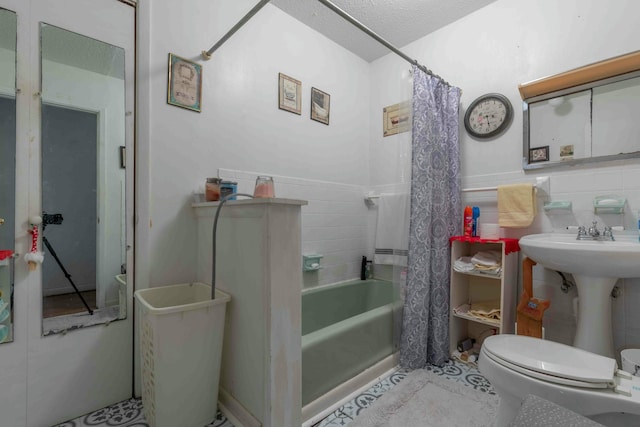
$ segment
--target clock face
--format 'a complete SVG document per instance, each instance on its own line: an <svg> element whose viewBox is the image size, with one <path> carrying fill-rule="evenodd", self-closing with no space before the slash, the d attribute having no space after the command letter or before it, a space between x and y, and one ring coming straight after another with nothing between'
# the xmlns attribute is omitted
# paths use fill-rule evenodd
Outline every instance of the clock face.
<svg viewBox="0 0 640 427"><path fill-rule="evenodd" d="M472 136L483 138L491 137L496 135L507 128L512 118L512 108L510 103L506 97L498 94L490 94L479 97L469 107L465 115L464 123L467 130Z"/></svg>

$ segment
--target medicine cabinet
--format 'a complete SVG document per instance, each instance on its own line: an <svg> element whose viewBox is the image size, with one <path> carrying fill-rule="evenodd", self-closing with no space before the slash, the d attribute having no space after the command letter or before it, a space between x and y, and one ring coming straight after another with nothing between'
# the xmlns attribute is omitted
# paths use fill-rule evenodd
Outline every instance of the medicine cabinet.
<svg viewBox="0 0 640 427"><path fill-rule="evenodd" d="M640 123L637 119L637 112L640 108L640 50L556 75L519 85L519 90L523 100L523 170L640 157Z"/></svg>

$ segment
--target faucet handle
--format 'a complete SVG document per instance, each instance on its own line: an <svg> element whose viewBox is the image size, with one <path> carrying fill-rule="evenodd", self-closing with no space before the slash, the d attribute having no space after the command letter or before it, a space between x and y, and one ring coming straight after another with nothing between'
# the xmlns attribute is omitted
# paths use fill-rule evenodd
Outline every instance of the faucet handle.
<svg viewBox="0 0 640 427"><path fill-rule="evenodd" d="M577 239L580 239L587 236L587 231L585 226L579 226L578 228L578 232Z"/></svg>
<svg viewBox="0 0 640 427"><path fill-rule="evenodd" d="M603 238L606 238L613 241L615 240L613 235L613 231L612 227L606 225L602 234Z"/></svg>

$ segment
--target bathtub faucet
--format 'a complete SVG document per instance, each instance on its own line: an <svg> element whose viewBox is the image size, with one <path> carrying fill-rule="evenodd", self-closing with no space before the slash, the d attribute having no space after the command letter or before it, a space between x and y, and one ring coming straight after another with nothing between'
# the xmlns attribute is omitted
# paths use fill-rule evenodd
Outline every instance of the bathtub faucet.
<svg viewBox="0 0 640 427"><path fill-rule="evenodd" d="M365 280L371 278L371 276L372 260L367 260L366 256L362 256L361 269L361 277L360 275L361 280Z"/></svg>

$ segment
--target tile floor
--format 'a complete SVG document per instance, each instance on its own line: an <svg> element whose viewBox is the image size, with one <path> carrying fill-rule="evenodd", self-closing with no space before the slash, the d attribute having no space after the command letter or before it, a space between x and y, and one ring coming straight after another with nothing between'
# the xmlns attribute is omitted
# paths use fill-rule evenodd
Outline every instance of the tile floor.
<svg viewBox="0 0 640 427"><path fill-rule="evenodd" d="M130 399L53 427L149 427L142 413L142 404L140 399ZM404 379L409 370L399 369L335 411L321 421L314 425L314 427L330 427L345 426L366 408L370 406L382 395ZM451 380L491 394L496 394L489 382L482 376L476 368L458 361L450 361L443 367L428 366L426 369ZM205 427L235 427L219 412L216 419Z"/></svg>
<svg viewBox="0 0 640 427"><path fill-rule="evenodd" d="M371 405L386 392L403 380L410 370L400 369L341 407L312 427L332 427L345 426L364 410ZM441 368L434 366L428 366L426 369L453 381L458 382L484 392L495 394L495 392L487 379L480 374L477 368L459 361L451 360Z"/></svg>

